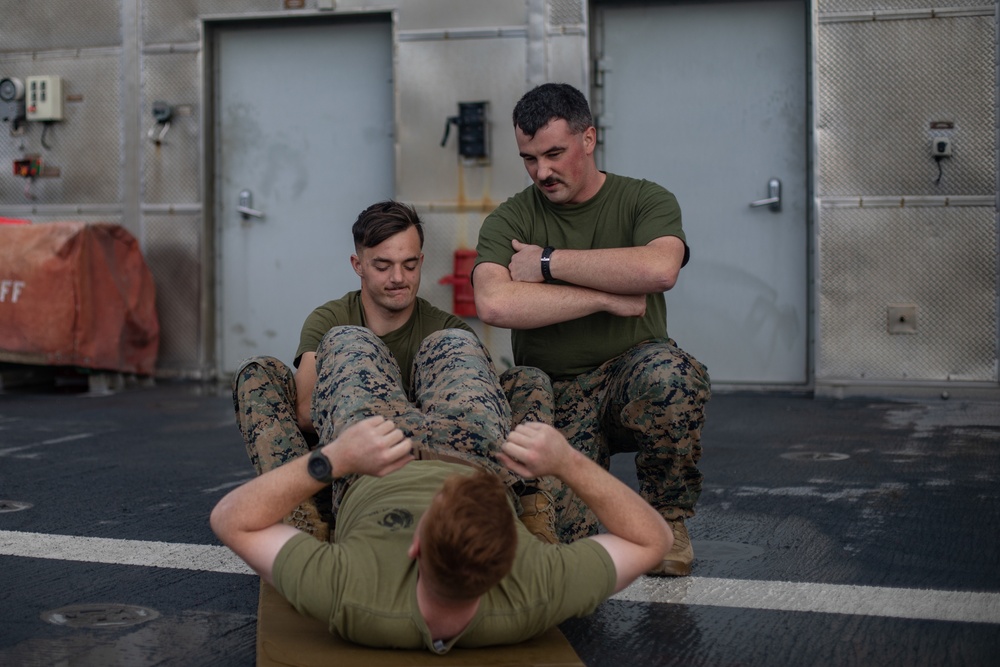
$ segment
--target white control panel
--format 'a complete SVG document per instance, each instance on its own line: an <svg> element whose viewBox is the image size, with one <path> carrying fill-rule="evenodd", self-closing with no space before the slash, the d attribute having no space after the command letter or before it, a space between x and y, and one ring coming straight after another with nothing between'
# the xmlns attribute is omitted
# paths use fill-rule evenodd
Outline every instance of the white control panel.
<svg viewBox="0 0 1000 667"><path fill-rule="evenodd" d="M30 121L51 121L62 120L63 116L62 78L58 76L27 76L25 80L25 96L26 118Z"/></svg>

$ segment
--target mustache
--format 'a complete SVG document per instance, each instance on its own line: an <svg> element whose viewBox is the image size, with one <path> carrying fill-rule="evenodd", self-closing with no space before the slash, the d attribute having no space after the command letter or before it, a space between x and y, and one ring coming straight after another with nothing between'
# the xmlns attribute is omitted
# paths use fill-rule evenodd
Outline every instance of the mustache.
<svg viewBox="0 0 1000 667"><path fill-rule="evenodd" d="M561 181L555 178L551 178L540 181L540 185L545 186L549 186L561 183Z"/></svg>

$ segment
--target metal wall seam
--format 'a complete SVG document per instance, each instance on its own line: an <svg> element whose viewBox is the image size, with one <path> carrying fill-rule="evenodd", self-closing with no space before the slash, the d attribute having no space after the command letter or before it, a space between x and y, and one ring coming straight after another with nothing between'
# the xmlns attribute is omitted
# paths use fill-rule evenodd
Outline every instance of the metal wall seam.
<svg viewBox="0 0 1000 667"><path fill-rule="evenodd" d="M142 230L140 204L140 174L142 166L140 161L141 107L141 65L140 61L141 19L140 0L122 0L122 111L123 116L122 167L123 226L135 236L145 251L145 246Z"/></svg>
<svg viewBox="0 0 1000 667"><path fill-rule="evenodd" d="M879 10L818 13L818 23L864 22L875 21L924 19L969 17L994 15L996 11L995 5L983 5L985 6L971 7L936 8L916 10L909 9L899 10Z"/></svg>
<svg viewBox="0 0 1000 667"><path fill-rule="evenodd" d="M524 26L502 26L493 28L477 28L430 30L402 30L397 32L397 39L401 42L434 41L442 41L452 39L480 39L503 38L525 38L529 30Z"/></svg>
<svg viewBox="0 0 1000 667"><path fill-rule="evenodd" d="M141 53L145 55L150 54L187 53L195 53L201 51L201 42L183 42L181 43L172 43L146 44L142 45Z"/></svg>
<svg viewBox="0 0 1000 667"><path fill-rule="evenodd" d="M893 208L954 207L993 207L995 198L989 195L968 195L964 196L829 196L818 198L820 208Z"/></svg>

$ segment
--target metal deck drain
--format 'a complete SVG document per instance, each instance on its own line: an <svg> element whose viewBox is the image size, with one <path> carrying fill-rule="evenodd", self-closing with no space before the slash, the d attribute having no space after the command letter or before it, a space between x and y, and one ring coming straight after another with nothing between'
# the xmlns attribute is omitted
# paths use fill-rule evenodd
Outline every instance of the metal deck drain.
<svg viewBox="0 0 1000 667"><path fill-rule="evenodd" d="M792 460L807 461L842 461L851 457L846 454L830 452L812 452L804 451L802 452L792 452L781 454L780 457Z"/></svg>
<svg viewBox="0 0 1000 667"><path fill-rule="evenodd" d="M152 609L138 606L119 604L79 604L64 607L46 612L41 615L42 619L49 623L76 628L115 628L135 625L147 622L159 617L159 613Z"/></svg>
<svg viewBox="0 0 1000 667"><path fill-rule="evenodd" d="M0 500L0 513L20 511L32 507L32 503L8 500Z"/></svg>

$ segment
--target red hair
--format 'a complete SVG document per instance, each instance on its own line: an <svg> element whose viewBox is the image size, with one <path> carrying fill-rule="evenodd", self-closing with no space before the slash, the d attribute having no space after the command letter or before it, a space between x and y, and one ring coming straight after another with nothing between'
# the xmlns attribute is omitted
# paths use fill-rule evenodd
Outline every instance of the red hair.
<svg viewBox="0 0 1000 667"><path fill-rule="evenodd" d="M484 594L511 571L517 546L516 518L509 501L506 488L495 475L480 471L472 475L457 474L447 478L422 520L420 539L420 560L423 574L434 592L447 599L462 600L476 598Z"/></svg>

